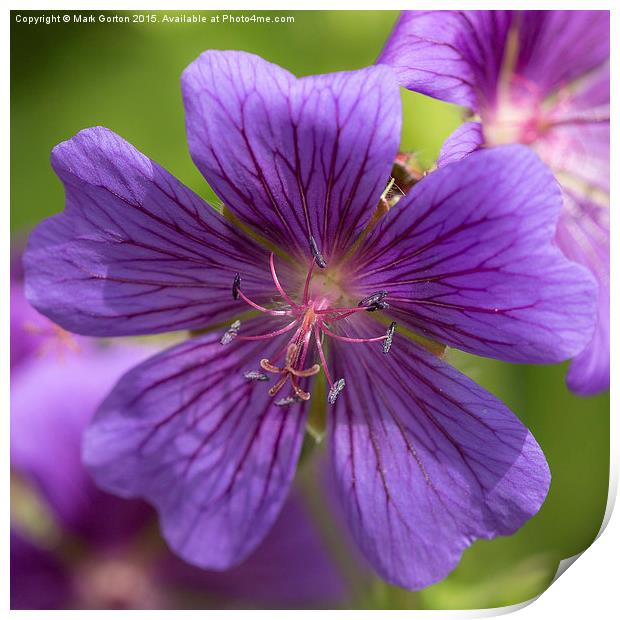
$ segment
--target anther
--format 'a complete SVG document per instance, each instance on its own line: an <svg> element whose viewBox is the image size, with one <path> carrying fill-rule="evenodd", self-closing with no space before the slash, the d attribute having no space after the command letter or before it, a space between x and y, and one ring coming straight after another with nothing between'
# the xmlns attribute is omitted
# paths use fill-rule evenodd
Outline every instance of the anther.
<svg viewBox="0 0 620 620"><path fill-rule="evenodd" d="M367 311L369 312L373 312L377 310L385 310L389 308L389 304L387 302L383 301L379 301L367 307Z"/></svg>
<svg viewBox="0 0 620 620"><path fill-rule="evenodd" d="M241 323L238 319L232 323L229 329L225 332L220 341L220 344L225 345L230 344L234 338L238 335Z"/></svg>
<svg viewBox="0 0 620 620"><path fill-rule="evenodd" d="M326 262L319 249L318 248L316 241L313 236L310 236L309 240L311 252L315 261L318 266L322 269L326 268L327 266Z"/></svg>
<svg viewBox="0 0 620 620"><path fill-rule="evenodd" d="M244 378L249 381L267 381L269 380L268 376L261 372L254 370L249 371L245 371L243 374Z"/></svg>
<svg viewBox="0 0 620 620"><path fill-rule="evenodd" d="M388 291L383 290L372 294L368 296L363 299L358 303L358 307L366 307L367 311L372 312L378 310L383 310L389 307L388 303L382 300L388 295Z"/></svg>
<svg viewBox="0 0 620 620"><path fill-rule="evenodd" d="M344 378L341 378L334 383L331 387L328 394L328 401L331 405L335 404L337 398L344 388L346 384Z"/></svg>
<svg viewBox="0 0 620 620"><path fill-rule="evenodd" d="M385 339L383 345L383 353L388 354L392 345L394 334L397 326L396 322L392 322L389 327L386 333Z"/></svg>
<svg viewBox="0 0 620 620"><path fill-rule="evenodd" d="M236 273L234 277L232 288L232 295L234 300L237 300L239 297L239 293L241 282L240 274Z"/></svg>
<svg viewBox="0 0 620 620"><path fill-rule="evenodd" d="M279 407L287 407L293 404L300 402L300 399L296 396L289 396L282 398L275 402L274 404Z"/></svg>

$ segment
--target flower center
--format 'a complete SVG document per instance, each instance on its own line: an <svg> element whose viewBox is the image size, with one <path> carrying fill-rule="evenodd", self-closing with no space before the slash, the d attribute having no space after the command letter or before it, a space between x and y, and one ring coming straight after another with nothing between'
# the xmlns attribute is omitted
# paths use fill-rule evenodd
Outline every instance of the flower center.
<svg viewBox="0 0 620 620"><path fill-rule="evenodd" d="M242 292L240 274L235 275L232 288L233 300L240 299L253 308L271 316L290 317L291 321L283 327L266 334L245 336L239 334L240 324L237 320L221 339L221 344L227 344L235 338L242 340L265 340L293 332L288 342L269 359L260 359L260 370L246 371L243 376L249 381L266 381L270 379L265 373L276 375L278 381L268 390L271 396L277 395L290 380L290 395L277 401L275 405L284 406L310 399L310 393L301 387L300 382L323 371L330 387L328 400L332 405L345 386L344 377L334 381L329 370L324 348L325 337L348 343L369 343L382 342L384 354L389 352L397 323L392 323L385 334L366 338L354 338L333 332L338 323L361 312L371 312L383 310L389 307L385 300L388 295L388 291L379 291L359 301L357 305L345 304L347 296L340 286L338 279L334 274L326 271L316 272L315 266L325 270L326 264L313 239L311 239L313 259L309 266L300 298L294 301L283 288L276 272L273 252L270 256L270 271L275 286L282 301L271 308L257 304Z"/></svg>
<svg viewBox="0 0 620 620"><path fill-rule="evenodd" d="M514 143L519 143L528 145L537 140L545 130L547 125L546 114L541 97L535 86L518 76L513 76L510 84L499 90L497 102L493 108L482 113L485 141L489 146Z"/></svg>

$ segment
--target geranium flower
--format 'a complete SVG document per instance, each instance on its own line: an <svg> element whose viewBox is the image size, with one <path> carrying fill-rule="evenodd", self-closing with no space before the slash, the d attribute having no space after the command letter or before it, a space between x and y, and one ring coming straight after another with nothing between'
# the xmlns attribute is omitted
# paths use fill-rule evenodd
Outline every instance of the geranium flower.
<svg viewBox="0 0 620 620"><path fill-rule="evenodd" d="M443 145L438 166L457 160L481 147L515 143L528 145L551 167L562 187L564 204L555 239L567 257L588 267L598 281L598 323L591 342L574 360L567 375L568 387L580 395L591 395L609 387L610 332L609 287L609 11L413 11L403 12L378 61L392 66L406 88L469 108L478 119L463 124Z"/></svg>
<svg viewBox="0 0 620 620"><path fill-rule="evenodd" d="M11 501L14 520L11 530L11 609L123 608L176 608L180 606L213 607L232 600L277 606L340 603L348 593L343 577L329 556L297 493L288 498L274 530L248 559L233 571L222 573L200 570L177 559L151 530L155 514L145 503L115 497L96 488L80 460L81 436L98 405L124 371L143 360L150 350L143 346L127 345L102 347L96 342L82 337L80 351L66 350L62 354L37 355L13 369L11 388L11 462L15 486ZM43 327L50 322L30 308L12 302L13 318L23 329L12 331L12 345L32 338L28 326L34 322ZM32 510L32 504L41 506L41 513Z"/></svg>
<svg viewBox="0 0 620 620"><path fill-rule="evenodd" d="M438 341L478 354L516 362L555 362L574 355L589 341L594 321L594 283L586 269L567 260L551 242L562 201L556 182L535 154L520 145L484 151L429 175L381 219L373 217L398 148L400 129L400 88L388 67L298 79L283 69L247 53L207 51L185 70L182 80L191 157L226 206L223 217L154 162L106 128L87 129L54 149L51 162L66 188L67 210L41 224L31 237L25 259L29 297L36 307L67 329L81 333L114 336L181 330L210 330L148 360L124 376L101 407L86 434L83 457L101 487L122 496L142 496L157 507L166 541L187 561L203 567L226 569L246 558L270 530L284 502L296 468L310 403L329 408L329 440L335 479L354 538L377 571L388 581L416 589L445 577L473 539L512 533L538 510L549 488L549 468L534 438L506 406L442 361Z"/></svg>

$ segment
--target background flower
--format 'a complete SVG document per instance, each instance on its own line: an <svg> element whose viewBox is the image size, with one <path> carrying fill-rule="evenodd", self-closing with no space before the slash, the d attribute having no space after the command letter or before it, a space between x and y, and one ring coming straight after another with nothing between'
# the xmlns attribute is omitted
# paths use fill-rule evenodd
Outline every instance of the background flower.
<svg viewBox="0 0 620 620"><path fill-rule="evenodd" d="M597 279L599 306L598 326L588 347L576 357L567 376L568 387L580 395L591 395L609 386L609 62L609 11L413 11L403 12L377 62L393 66L406 88L470 108L480 119L461 126L444 144L438 162L440 166L460 158L480 147L520 142L531 147L553 170L563 189L565 205L555 240L568 257L588 267Z"/></svg>

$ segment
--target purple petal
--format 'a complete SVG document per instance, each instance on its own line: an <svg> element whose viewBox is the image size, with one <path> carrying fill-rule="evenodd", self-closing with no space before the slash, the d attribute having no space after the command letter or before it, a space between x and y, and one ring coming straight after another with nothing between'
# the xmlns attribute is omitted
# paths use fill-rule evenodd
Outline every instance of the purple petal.
<svg viewBox="0 0 620 620"><path fill-rule="evenodd" d="M544 96L582 76L609 58L610 42L610 11L598 11L551 10L549 11L528 11L514 12L513 22L518 30L518 58L515 69L516 74L536 85Z"/></svg>
<svg viewBox="0 0 620 620"><path fill-rule="evenodd" d="M542 98L591 70L609 56L609 11L407 11L402 13L378 61L391 66L398 73L401 84L411 90L477 110L494 105L500 81L517 74L520 81L533 85Z"/></svg>
<svg viewBox="0 0 620 620"><path fill-rule="evenodd" d="M325 547L305 508L300 493L293 493L286 502L271 531L253 553L238 567L222 572L200 570L188 565L171 555L163 567L165 580L179 586L207 591L213 596L223 597L267 605L289 606L314 605L321 603L342 601L346 593L344 579Z"/></svg>
<svg viewBox="0 0 620 620"><path fill-rule="evenodd" d="M268 281L268 254L240 231L234 228L204 202L160 167L114 133L104 128L90 128L82 131L70 140L55 147L51 162L65 186L67 200L66 211L41 223L33 233L24 257L27 297L38 310L70 331L92 335L132 335L202 327L231 316L230 291L235 272L244 273L244 289L261 300Z"/></svg>
<svg viewBox="0 0 620 620"><path fill-rule="evenodd" d="M360 354L353 355L349 345L334 347L335 374L347 377L347 386L340 396L330 418L331 450L336 480L351 530L368 560L386 581L411 589L419 589L441 580L456 566L464 549L476 539L512 534L540 509L549 488L550 472L542 452L535 439L507 407L463 375L411 341L397 334L389 354L384 356L379 346L364 346Z"/></svg>
<svg viewBox="0 0 620 620"><path fill-rule="evenodd" d="M483 145L484 141L482 126L479 122L466 122L456 129L446 140L442 146L436 166L441 167L450 163L455 163L475 151Z"/></svg>
<svg viewBox="0 0 620 620"><path fill-rule="evenodd" d="M37 487L62 526L94 543L109 544L125 538L143 524L151 514L142 503L126 501L99 491L94 485L81 462L80 447L82 433L94 414L97 407L122 373L144 359L149 349L133 347L117 347L103 350L91 349L76 353L65 353L61 359L52 355L34 360L11 381L11 466L22 476Z"/></svg>
<svg viewBox="0 0 620 620"><path fill-rule="evenodd" d="M574 359L567 376L567 384L572 391L583 396L588 396L608 388L610 379L610 319L609 204L600 204L587 195L566 191L565 196L565 209L558 228L557 239L558 244L569 258L588 267L595 276L598 284L598 319L593 338L586 348Z"/></svg>
<svg viewBox="0 0 620 620"><path fill-rule="evenodd" d="M397 320L425 336L476 354L517 362L556 362L578 354L590 340L595 322L595 283L584 268L567 260L552 243L561 204L559 189L550 172L530 150L520 145L478 151L459 162L439 169L421 182L387 214L361 247L357 259L358 275L352 286L357 287L360 297L381 289L389 291L390 311Z"/></svg>
<svg viewBox="0 0 620 620"><path fill-rule="evenodd" d="M70 579L59 560L50 552L36 546L17 531L11 528L10 537L10 609L67 609L70 599Z"/></svg>
<svg viewBox="0 0 620 620"><path fill-rule="evenodd" d="M256 56L242 52L223 52L210 50L204 53L184 71L182 80L189 145L194 161L229 210L266 238L309 260L309 237L313 236L327 259L346 250L355 233L361 231L371 216L388 179L400 138L400 98L395 78L387 68L373 67L358 71L297 79L286 71Z"/></svg>
<svg viewBox="0 0 620 620"><path fill-rule="evenodd" d="M83 458L101 488L125 497L141 496L158 508L164 536L174 551L187 561L201 567L222 570L238 564L260 543L274 522L285 500L295 469L304 431L305 415L303 406L278 407L268 393L269 383L245 380L243 372L258 369L258 362L286 344L282 340L241 342L239 338L224 347L220 343L221 334L212 333L188 341L148 360L124 376L103 404L85 435ZM264 320L242 324L241 333L265 333Z"/></svg>
<svg viewBox="0 0 620 620"><path fill-rule="evenodd" d="M506 42L512 18L509 11L404 11L399 18L393 31L377 62L389 65L394 69L404 87L439 99L476 109L480 106L482 101L494 102L496 86L501 70Z"/></svg>

